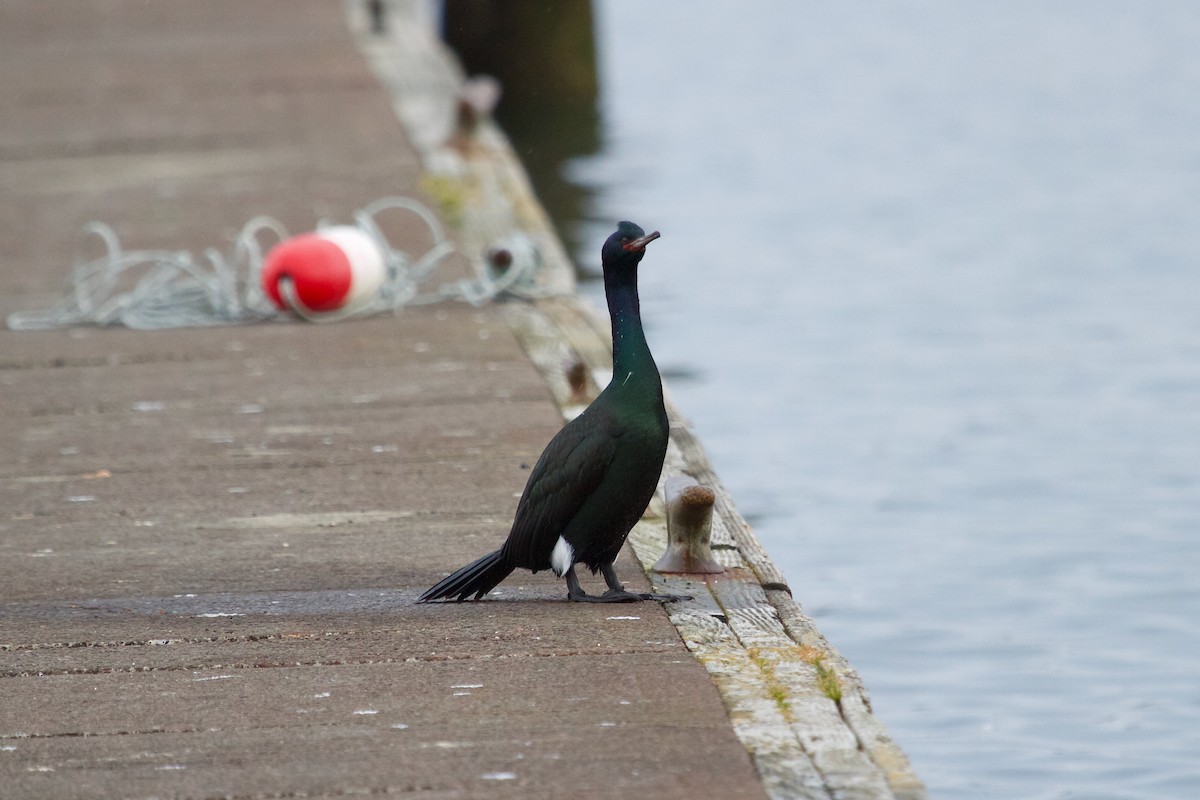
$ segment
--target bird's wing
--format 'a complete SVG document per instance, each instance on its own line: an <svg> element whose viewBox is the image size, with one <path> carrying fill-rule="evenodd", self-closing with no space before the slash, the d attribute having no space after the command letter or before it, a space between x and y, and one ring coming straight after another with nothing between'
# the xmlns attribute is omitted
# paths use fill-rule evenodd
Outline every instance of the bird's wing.
<svg viewBox="0 0 1200 800"><path fill-rule="evenodd" d="M532 471L518 506L511 532L505 546L506 553L515 563L534 569L548 568L550 556L558 537L574 517L584 502L602 482L609 470L616 451L616 436L608 416L600 409L593 408L564 427L549 443Z"/></svg>

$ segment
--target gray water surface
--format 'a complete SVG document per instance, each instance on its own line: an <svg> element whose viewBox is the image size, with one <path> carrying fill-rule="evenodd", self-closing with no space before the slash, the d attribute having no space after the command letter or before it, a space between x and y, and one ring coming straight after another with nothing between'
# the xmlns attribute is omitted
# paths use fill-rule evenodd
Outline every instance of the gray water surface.
<svg viewBox="0 0 1200 800"><path fill-rule="evenodd" d="M1200 68L1200 4L1189 2L815 3L601 0L596 4L602 75L603 152L567 162L566 178L591 190L590 211L569 230L584 263L596 266L600 242L623 217L662 231L641 270L643 309L658 362L739 505L827 635L862 672L880 714L937 798L1192 798L1200 791Z"/></svg>

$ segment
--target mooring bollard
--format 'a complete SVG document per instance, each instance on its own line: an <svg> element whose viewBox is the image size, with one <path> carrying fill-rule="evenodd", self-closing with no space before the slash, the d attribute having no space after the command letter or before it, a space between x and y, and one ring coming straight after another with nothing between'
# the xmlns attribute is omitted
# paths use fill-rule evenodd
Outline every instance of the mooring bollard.
<svg viewBox="0 0 1200 800"><path fill-rule="evenodd" d="M689 476L681 475L668 479L665 487L667 514L668 545L663 555L653 566L653 570L663 573L691 573L714 574L725 571L712 554L711 547L711 531L713 507L715 500L715 493Z"/></svg>

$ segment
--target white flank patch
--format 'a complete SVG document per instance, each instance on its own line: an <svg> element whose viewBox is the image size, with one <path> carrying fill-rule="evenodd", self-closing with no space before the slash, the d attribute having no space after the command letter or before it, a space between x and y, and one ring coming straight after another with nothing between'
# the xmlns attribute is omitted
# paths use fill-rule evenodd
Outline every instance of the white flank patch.
<svg viewBox="0 0 1200 800"><path fill-rule="evenodd" d="M574 562L574 551L570 544L560 535L551 554L551 566L556 575L561 577L570 569Z"/></svg>

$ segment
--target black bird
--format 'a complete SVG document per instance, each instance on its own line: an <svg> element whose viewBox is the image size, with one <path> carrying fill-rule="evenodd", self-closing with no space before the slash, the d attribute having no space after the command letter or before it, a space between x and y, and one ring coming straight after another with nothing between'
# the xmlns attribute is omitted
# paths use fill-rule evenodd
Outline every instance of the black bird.
<svg viewBox="0 0 1200 800"><path fill-rule="evenodd" d="M618 602L691 599L678 596L627 592L620 583L612 566L631 528L643 514L655 490L665 457L669 431L660 376L644 335L637 289L637 268L647 245L661 235L657 232L646 234L641 227L624 220L602 246L603 275L612 328L614 373L610 383L593 402L550 441L532 471L518 505L511 531L503 547L456 571L422 594L418 603L445 598L480 599L518 567L537 572L548 568L566 579L569 601ZM609 590L601 596L589 595L582 590L574 570L577 563L603 575Z"/></svg>

